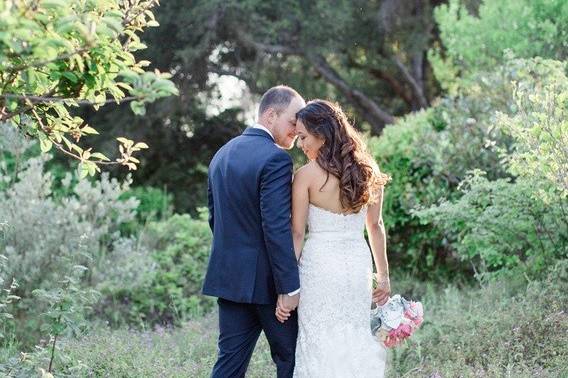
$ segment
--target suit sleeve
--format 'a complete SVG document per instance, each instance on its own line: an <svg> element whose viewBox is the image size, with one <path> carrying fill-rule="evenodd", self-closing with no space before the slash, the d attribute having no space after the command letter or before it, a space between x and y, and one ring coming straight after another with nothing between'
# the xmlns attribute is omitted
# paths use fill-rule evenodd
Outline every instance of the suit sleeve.
<svg viewBox="0 0 568 378"><path fill-rule="evenodd" d="M296 291L300 286L297 262L294 251L290 220L291 200L291 186L293 167L291 156L280 150L276 155L269 160L262 171L260 186L260 205L265 244L273 274L275 286L278 294L284 294Z"/></svg>
<svg viewBox="0 0 568 378"><path fill-rule="evenodd" d="M208 197L208 207L209 213L208 220L212 233L214 229L214 205L212 192L210 171L208 177L207 193Z"/></svg>

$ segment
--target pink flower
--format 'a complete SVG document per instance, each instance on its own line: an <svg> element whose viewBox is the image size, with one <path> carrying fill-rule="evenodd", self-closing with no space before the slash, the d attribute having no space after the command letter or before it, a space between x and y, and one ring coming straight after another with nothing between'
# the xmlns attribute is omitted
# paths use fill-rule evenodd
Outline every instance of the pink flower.
<svg viewBox="0 0 568 378"><path fill-rule="evenodd" d="M385 347L392 348L398 345L411 336L414 332L423 322L423 305L419 302L413 302L411 301L406 311L404 311L402 321L398 328L385 331L382 339Z"/></svg>
<svg viewBox="0 0 568 378"><path fill-rule="evenodd" d="M401 324L398 328L398 334L400 335L399 337L403 339L408 337L411 336L413 331L412 330L411 326L408 324Z"/></svg>
<svg viewBox="0 0 568 378"><path fill-rule="evenodd" d="M411 304L410 306L413 310L416 313L417 317L423 317L423 307L421 302L411 302Z"/></svg>
<svg viewBox="0 0 568 378"><path fill-rule="evenodd" d="M422 324L423 320L423 318L422 317L418 317L412 320L412 321L416 327L418 327Z"/></svg>
<svg viewBox="0 0 568 378"><path fill-rule="evenodd" d="M384 342L385 347L390 348L395 347L398 342L397 338L393 336L389 335L385 341Z"/></svg>
<svg viewBox="0 0 568 378"><path fill-rule="evenodd" d="M411 302L410 307L409 309L405 311L404 316L409 319L413 323L415 327L419 327L422 324L423 320L423 308L421 303L419 302Z"/></svg>

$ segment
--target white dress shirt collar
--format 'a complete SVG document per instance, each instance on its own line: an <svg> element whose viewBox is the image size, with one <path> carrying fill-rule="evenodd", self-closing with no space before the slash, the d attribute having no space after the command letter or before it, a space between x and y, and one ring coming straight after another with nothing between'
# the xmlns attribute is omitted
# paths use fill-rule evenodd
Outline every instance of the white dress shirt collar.
<svg viewBox="0 0 568 378"><path fill-rule="evenodd" d="M274 140L274 137L271 131L269 130L264 126L258 123L256 123L251 127L256 128L263 130L268 133L273 140Z"/></svg>

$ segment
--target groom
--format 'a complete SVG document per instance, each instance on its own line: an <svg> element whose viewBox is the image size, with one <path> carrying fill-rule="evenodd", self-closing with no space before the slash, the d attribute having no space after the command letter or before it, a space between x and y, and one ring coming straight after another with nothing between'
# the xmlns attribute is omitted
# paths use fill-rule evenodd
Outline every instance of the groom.
<svg viewBox="0 0 568 378"><path fill-rule="evenodd" d="M295 351L298 328L296 312L291 312L298 306L300 282L290 226L291 186L293 168L292 159L284 150L292 148L296 135L295 129L296 113L305 106L305 101L295 90L286 86L278 86L270 89L263 95L259 107L257 124L246 129L243 134L231 140L216 153L209 165L208 188L209 223L213 233L212 249L203 289L203 294L218 297L219 321L218 359L211 375L215 378L244 377L256 343L263 330L271 347L271 356L277 367L277 377L292 377L295 363ZM285 312L291 313L287 321L279 322L275 315L276 305Z"/></svg>

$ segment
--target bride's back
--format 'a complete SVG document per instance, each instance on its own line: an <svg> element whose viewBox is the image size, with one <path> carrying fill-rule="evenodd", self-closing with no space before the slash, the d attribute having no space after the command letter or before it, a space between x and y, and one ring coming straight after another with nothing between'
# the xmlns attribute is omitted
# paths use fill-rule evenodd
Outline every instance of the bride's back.
<svg viewBox="0 0 568 378"><path fill-rule="evenodd" d="M308 189L309 197L309 202L315 206L336 213L340 214L349 213L342 206L340 200L340 180L336 177L330 174L328 175L326 171L319 166L316 161L312 161L303 168L308 171L310 178Z"/></svg>

